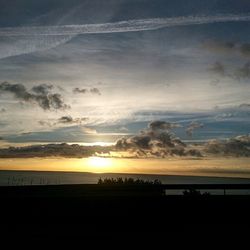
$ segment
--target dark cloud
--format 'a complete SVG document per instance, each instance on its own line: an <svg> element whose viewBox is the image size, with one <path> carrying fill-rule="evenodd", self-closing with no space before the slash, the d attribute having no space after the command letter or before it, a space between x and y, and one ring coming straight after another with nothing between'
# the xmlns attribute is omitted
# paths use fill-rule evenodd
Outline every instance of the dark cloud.
<svg viewBox="0 0 250 250"><path fill-rule="evenodd" d="M37 122L42 126L51 127L54 125L52 122L45 120L41 120Z"/></svg>
<svg viewBox="0 0 250 250"><path fill-rule="evenodd" d="M211 51L218 53L227 53L232 52L234 51L236 47L236 43L229 41L224 41L212 40L208 40L210 41L205 41L202 46L204 48Z"/></svg>
<svg viewBox="0 0 250 250"><path fill-rule="evenodd" d="M81 123L86 121L87 120L89 119L87 118L73 118L70 116L62 116L62 117L58 119L57 123L68 124L81 124Z"/></svg>
<svg viewBox="0 0 250 250"><path fill-rule="evenodd" d="M194 121L192 122L191 122L188 126L185 131L186 131L187 135L192 136L195 129L203 128L204 126L204 124Z"/></svg>
<svg viewBox="0 0 250 250"><path fill-rule="evenodd" d="M93 156L96 154L108 153L110 152L112 148L111 147L91 146L81 146L77 144L69 145L65 143L60 144L37 145L36 145L21 147L11 147L3 149L0 149L0 158L22 158L45 157L55 157L76 158L80 158Z"/></svg>
<svg viewBox="0 0 250 250"><path fill-rule="evenodd" d="M90 93L94 94L101 95L101 93L99 89L97 88L92 88L91 90L90 88Z"/></svg>
<svg viewBox="0 0 250 250"><path fill-rule="evenodd" d="M242 55L247 57L250 56L250 43L238 43L231 41L230 41L210 40L209 41L205 41L202 46L204 48L210 51L218 53L222 53L230 55L233 53L239 53Z"/></svg>
<svg viewBox="0 0 250 250"><path fill-rule="evenodd" d="M149 123L148 127L150 128L148 129L155 130L170 130L174 128L180 127L180 125L176 123L172 123L163 121L154 121L150 123Z"/></svg>
<svg viewBox="0 0 250 250"><path fill-rule="evenodd" d="M229 156L244 157L250 157L250 135L244 135L242 136L237 136L237 137L226 140L227 141L212 140L205 145L205 147L204 151L207 153L215 155Z"/></svg>
<svg viewBox="0 0 250 250"><path fill-rule="evenodd" d="M88 120L88 118L87 117L79 118L73 118L72 116L68 115L67 116L63 116L57 119L43 120L38 121L38 122L41 126L52 127L56 126L60 124L69 125L73 125L75 124L80 125Z"/></svg>
<svg viewBox="0 0 250 250"><path fill-rule="evenodd" d="M244 109L250 109L250 103L243 103L239 105L239 108Z"/></svg>
<svg viewBox="0 0 250 250"><path fill-rule="evenodd" d="M202 145L186 145L172 133L159 131L155 134L150 133L146 134L145 132L137 135L126 138L122 138L118 140L115 146L81 146L77 144L69 145L65 143L59 144L36 145L21 147L12 147L0 149L0 158L21 158L44 157L60 157L79 158L105 154L106 155L112 155L112 152L116 151L121 153L125 152L129 153L129 157L144 158L162 158L175 156L184 157L201 157L205 155L210 156L221 156L244 157L250 157L250 135L238 136L224 141L220 140L212 140Z"/></svg>
<svg viewBox="0 0 250 250"><path fill-rule="evenodd" d="M73 118L70 116L64 116L58 119L59 124L60 123L72 123L73 122Z"/></svg>
<svg viewBox="0 0 250 250"><path fill-rule="evenodd" d="M237 52L238 53L245 56L250 56L250 43L247 43L237 44L233 42L228 42L218 41L212 40L214 41L209 41L204 43L203 46L205 48L213 51L217 53L225 53L229 54ZM223 63L216 61L209 69L209 71L219 76L224 77L226 76L235 79L239 80L243 79L250 78L250 62L245 63L243 66L229 73L226 72L226 67ZM216 86L217 85L217 81L215 81Z"/></svg>
<svg viewBox="0 0 250 250"><path fill-rule="evenodd" d="M209 71L215 74L223 77L226 76L226 72L225 67L222 63L217 61L217 62L214 63L209 69Z"/></svg>
<svg viewBox="0 0 250 250"><path fill-rule="evenodd" d="M53 86L48 84L39 84L41 85L34 86L31 90L37 94L46 95L50 94L49 93L53 88Z"/></svg>
<svg viewBox="0 0 250 250"><path fill-rule="evenodd" d="M83 88L85 89L81 89L77 87L78 88L74 88L73 91L74 94L84 94L88 93L88 92L92 94L101 95L101 93L99 89L98 88L94 88L88 89L90 90Z"/></svg>
<svg viewBox="0 0 250 250"><path fill-rule="evenodd" d="M218 76L223 77L228 77L239 81L242 79L246 79L250 78L250 62L245 63L243 66L231 71L232 72L228 73L225 65L220 62L215 62L209 69L209 71ZM217 85L219 80L215 80L214 82L215 84L213 85Z"/></svg>
<svg viewBox="0 0 250 250"><path fill-rule="evenodd" d="M25 86L22 84L13 84L6 82L4 82L0 84L0 93L4 93L4 92L12 94L17 100L28 103L34 103L36 104L44 110L64 110L70 108L69 106L64 103L62 96L58 93L52 93L49 91L53 88L51 87L53 86L45 84L34 86L31 90L31 92L27 90Z"/></svg>
<svg viewBox="0 0 250 250"><path fill-rule="evenodd" d="M242 54L242 55L246 56L250 56L250 43L245 43L247 44L242 44L240 47L240 51Z"/></svg>
<svg viewBox="0 0 250 250"><path fill-rule="evenodd" d="M210 85L214 86L218 86L220 82L220 80L219 79L215 79L211 81L210 84Z"/></svg>
<svg viewBox="0 0 250 250"><path fill-rule="evenodd" d="M170 130L174 128L178 127L178 124L165 122L166 121L154 121L148 124L148 129L142 130L139 135L132 136L127 138L126 137L119 139L116 143L116 149L119 151L128 151L133 155L137 157L160 157L175 156L173 155L180 156L201 156L201 154L198 150L194 149L191 150L187 148L186 144L184 143L178 138Z"/></svg>
<svg viewBox="0 0 250 250"><path fill-rule="evenodd" d="M241 79L243 79L250 78L250 62L245 63L241 68L240 68L236 70L234 74L236 78L240 80Z"/></svg>
<svg viewBox="0 0 250 250"><path fill-rule="evenodd" d="M73 93L78 94L84 94L88 92L88 90L86 89L81 89L77 87L78 88L74 88L73 91Z"/></svg>

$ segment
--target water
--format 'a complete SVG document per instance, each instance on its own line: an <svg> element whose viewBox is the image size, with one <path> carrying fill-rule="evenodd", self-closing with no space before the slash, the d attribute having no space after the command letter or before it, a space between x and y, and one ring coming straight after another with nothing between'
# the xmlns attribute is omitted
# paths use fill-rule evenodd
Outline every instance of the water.
<svg viewBox="0 0 250 250"><path fill-rule="evenodd" d="M218 177L181 176L173 175L132 174L117 174L113 173L99 174L91 173L69 172L59 172L37 171L10 171L0 170L0 186L11 186L34 185L47 185L70 184L96 184L99 178L115 178L119 177L126 178L138 178L146 180L153 180L158 179L164 184L243 184L250 183L250 179L244 178Z"/></svg>

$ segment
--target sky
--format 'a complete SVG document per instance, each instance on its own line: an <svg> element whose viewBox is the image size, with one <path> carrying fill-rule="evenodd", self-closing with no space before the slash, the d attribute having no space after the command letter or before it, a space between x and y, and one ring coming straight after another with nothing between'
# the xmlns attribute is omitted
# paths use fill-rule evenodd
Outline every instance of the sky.
<svg viewBox="0 0 250 250"><path fill-rule="evenodd" d="M71 142L86 143L105 142L114 143L124 136L132 136L147 128L154 130L150 125L152 121L163 121L179 125L171 128L183 140L205 140L217 138L222 139L249 134L250 130L250 32L250 2L246 0L153 0L63 0L59 1L53 0L0 0L0 129L1 145L9 145L17 143L56 142Z"/></svg>

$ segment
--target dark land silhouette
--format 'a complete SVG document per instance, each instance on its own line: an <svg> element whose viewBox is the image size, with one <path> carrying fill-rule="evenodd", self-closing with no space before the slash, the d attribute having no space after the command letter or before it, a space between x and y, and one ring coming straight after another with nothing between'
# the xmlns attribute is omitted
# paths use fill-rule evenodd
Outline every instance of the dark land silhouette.
<svg viewBox="0 0 250 250"><path fill-rule="evenodd" d="M233 189L241 189L250 190L250 184L216 184L212 185L206 184L195 185L187 184L163 184L158 180L150 181L128 178L105 178L99 179L98 184L64 185L24 186L10 186L0 187L0 196L1 202L0 211L2 216L1 223L10 226L21 225L38 230L45 228L47 233L63 235L65 228L73 227L75 224L81 227L81 231L107 231L159 231L164 230L172 226L188 224L220 224L243 223L248 224L250 221L249 213L250 209L250 195L228 195L226 190ZM224 190L223 195L213 195L203 191L208 189L215 190L220 189ZM181 190L181 195L166 195L166 190L175 190Z"/></svg>

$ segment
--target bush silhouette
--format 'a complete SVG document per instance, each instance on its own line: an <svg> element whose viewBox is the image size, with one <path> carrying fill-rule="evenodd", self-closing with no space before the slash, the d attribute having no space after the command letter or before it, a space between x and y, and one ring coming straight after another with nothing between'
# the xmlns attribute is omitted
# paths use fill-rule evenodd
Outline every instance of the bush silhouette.
<svg viewBox="0 0 250 250"><path fill-rule="evenodd" d="M193 188L191 188L191 189L183 191L183 195L186 196L202 196L200 195L207 196L211 194L208 192L204 192L203 195L200 191Z"/></svg>
<svg viewBox="0 0 250 250"><path fill-rule="evenodd" d="M98 181L98 184L101 185L160 185L162 184L160 180L156 179L152 181L139 179L127 178L123 178L119 177L117 178L103 178L105 179L100 178Z"/></svg>

